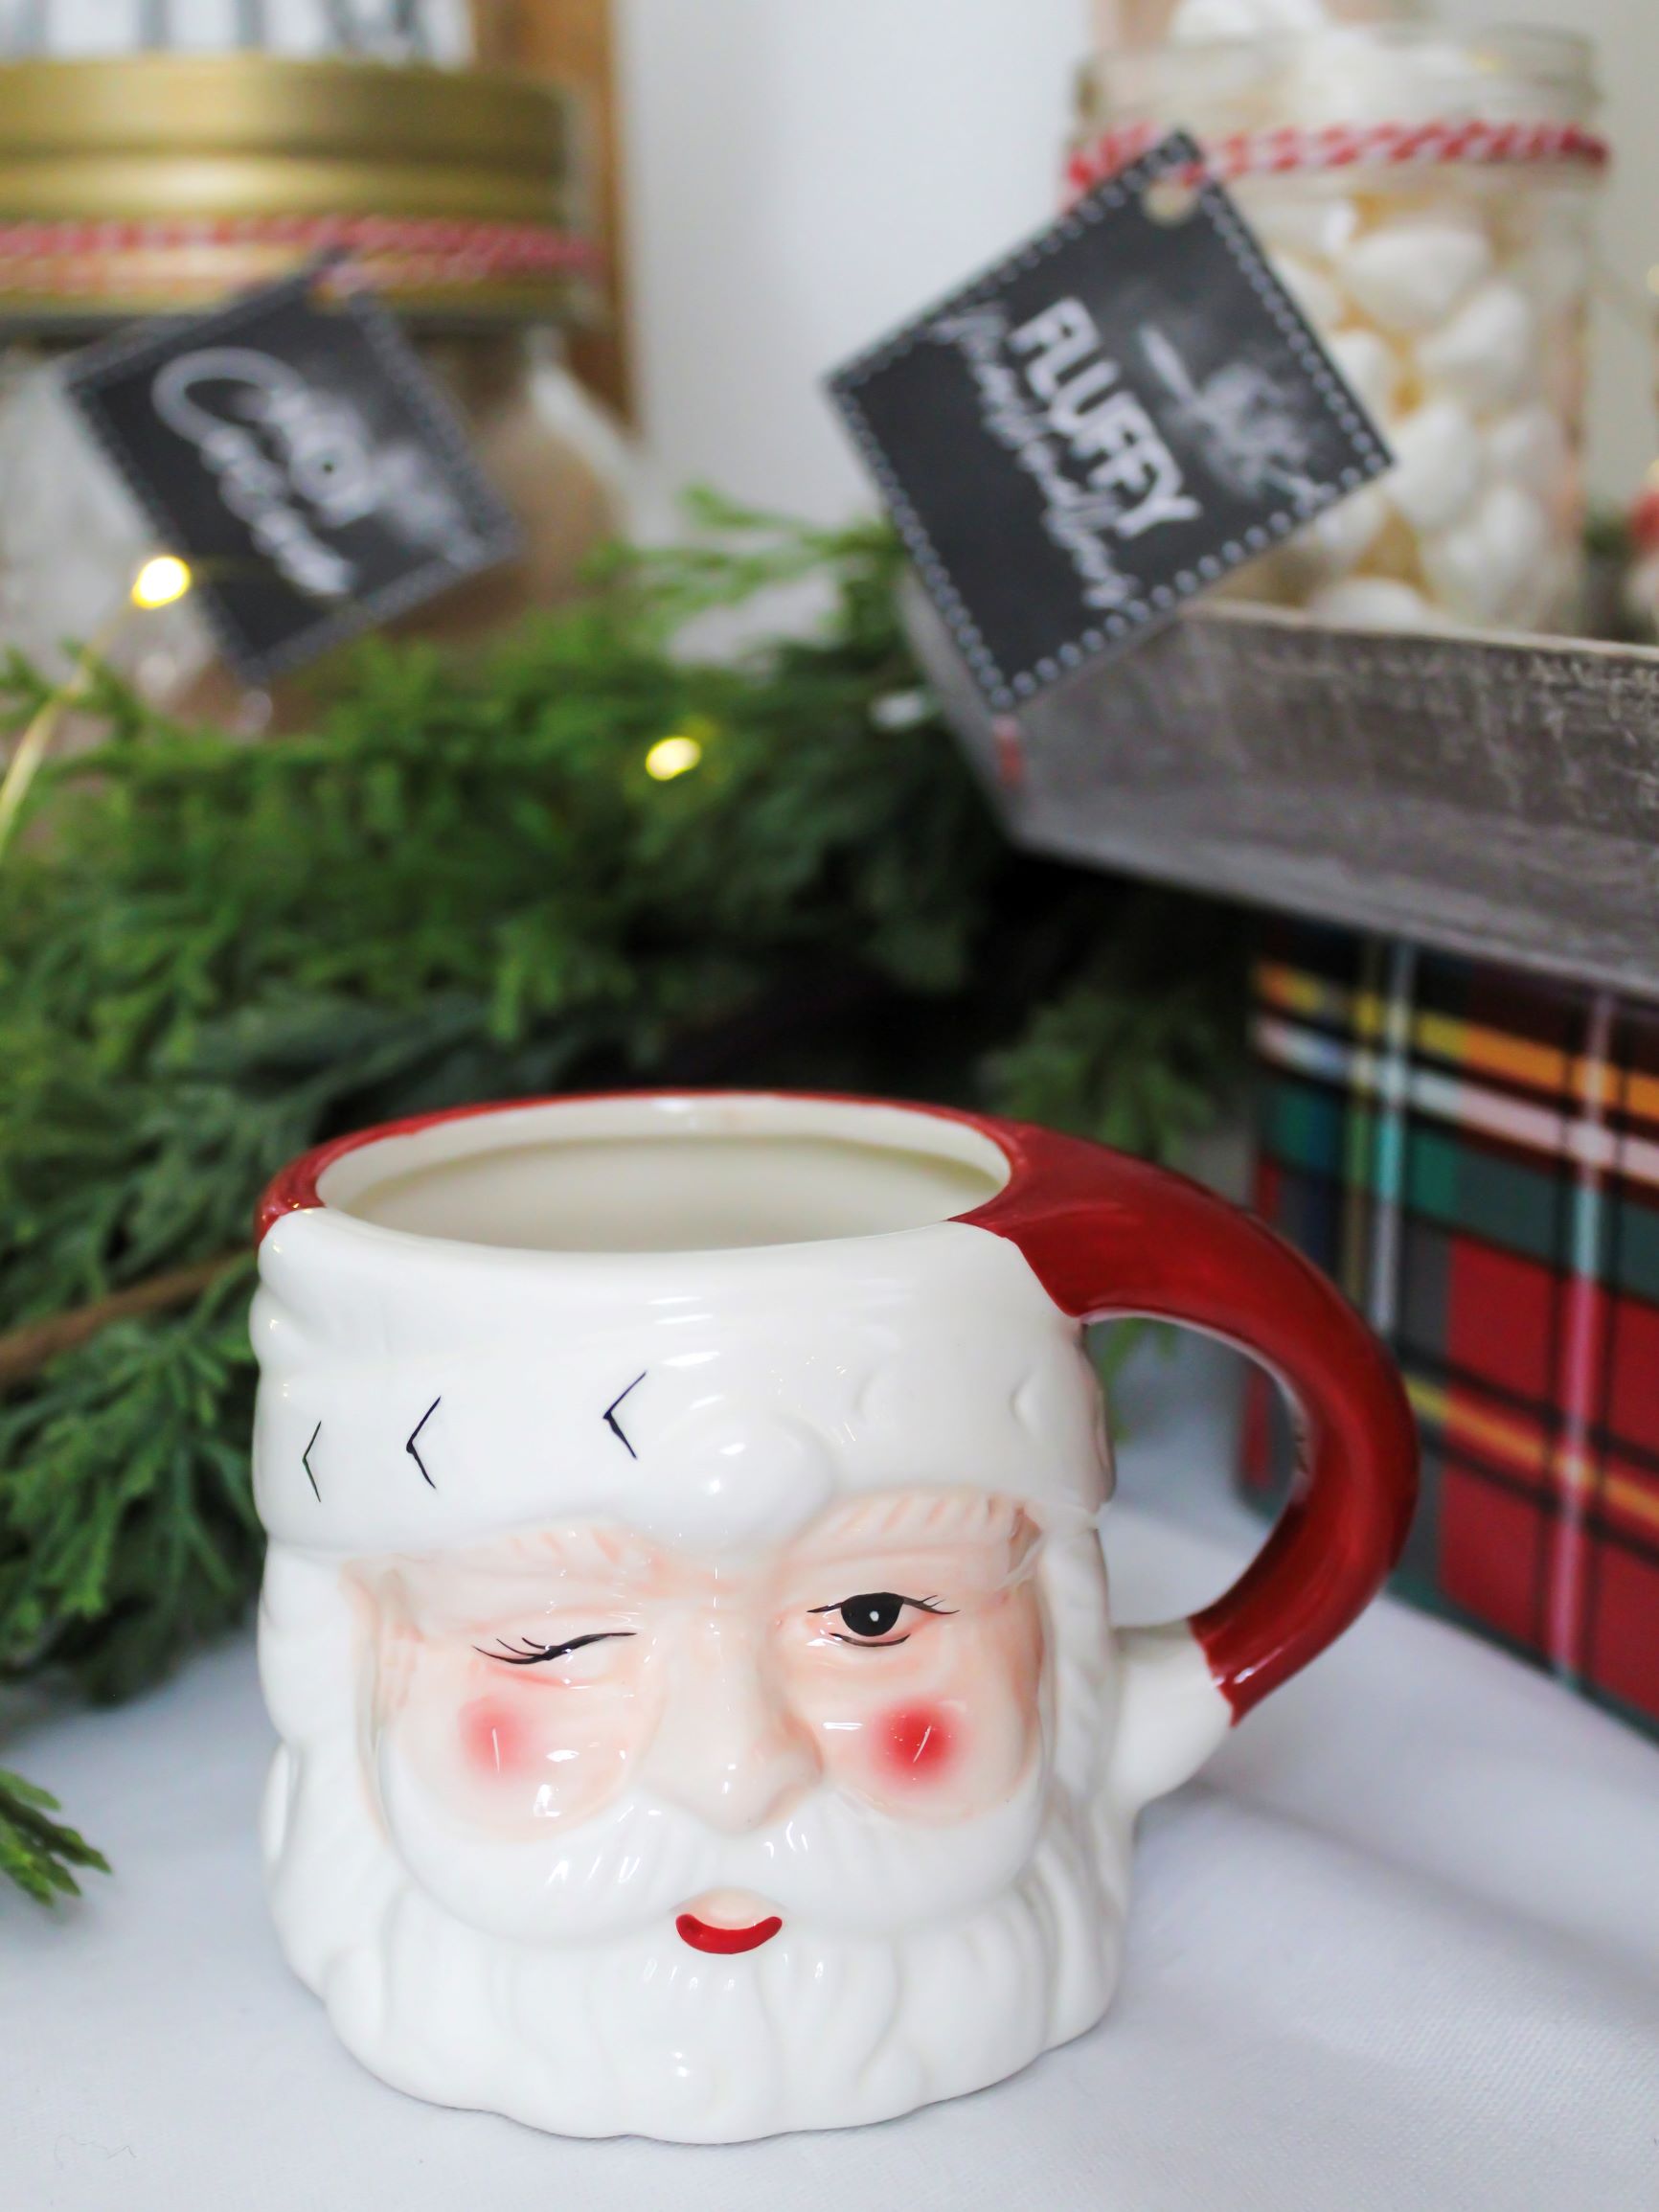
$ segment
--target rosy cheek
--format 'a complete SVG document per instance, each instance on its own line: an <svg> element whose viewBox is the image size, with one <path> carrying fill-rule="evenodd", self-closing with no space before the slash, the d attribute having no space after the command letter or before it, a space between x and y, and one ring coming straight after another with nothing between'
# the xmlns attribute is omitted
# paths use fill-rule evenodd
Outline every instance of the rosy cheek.
<svg viewBox="0 0 1659 2212"><path fill-rule="evenodd" d="M528 1732L518 1716L501 1699L486 1697L467 1703L458 1714L458 1731L464 1755L471 1768L487 1777L522 1771L532 1762L533 1750Z"/></svg>
<svg viewBox="0 0 1659 2212"><path fill-rule="evenodd" d="M928 1784L942 1779L954 1763L957 1750L956 1727L943 1709L937 1705L915 1705L896 1709L881 1716L875 1724L873 1748L878 1767L889 1780L910 1786Z"/></svg>

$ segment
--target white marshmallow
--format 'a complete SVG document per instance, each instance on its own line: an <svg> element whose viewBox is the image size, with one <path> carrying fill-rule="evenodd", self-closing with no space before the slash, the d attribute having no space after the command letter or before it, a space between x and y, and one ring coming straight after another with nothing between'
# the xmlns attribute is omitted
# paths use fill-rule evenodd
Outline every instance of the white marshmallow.
<svg viewBox="0 0 1659 2212"><path fill-rule="evenodd" d="M1346 304L1342 294L1333 282L1313 264L1298 256L1281 251L1270 251L1267 258L1272 269L1310 324L1323 332L1342 319Z"/></svg>
<svg viewBox="0 0 1659 2212"><path fill-rule="evenodd" d="M1284 121L1314 125L1398 121L1453 110L1460 114L1481 115L1490 100L1489 81L1499 74L1483 66L1466 42L1454 39L1433 41L1422 35L1397 44L1377 35L1375 24L1333 22L1317 38L1305 41L1287 57L1281 105Z"/></svg>
<svg viewBox="0 0 1659 2212"><path fill-rule="evenodd" d="M1426 381L1481 413L1507 405L1525 388L1535 361L1538 321L1526 295L1514 283L1499 277L1482 285L1443 326L1420 341L1416 355Z"/></svg>
<svg viewBox="0 0 1659 2212"><path fill-rule="evenodd" d="M1572 455L1564 426L1555 411L1542 402L1533 402L1499 416L1483 433L1487 467L1495 478L1513 483L1547 504L1558 497Z"/></svg>
<svg viewBox="0 0 1659 2212"><path fill-rule="evenodd" d="M1329 18L1322 0L1180 0L1169 27L1169 37L1179 44L1258 37L1266 34L1313 31L1324 27Z"/></svg>
<svg viewBox="0 0 1659 2212"><path fill-rule="evenodd" d="M1461 621L1481 625L1495 621L1502 595L1495 585L1486 536L1477 516L1423 542L1421 555L1424 576L1437 604Z"/></svg>
<svg viewBox="0 0 1659 2212"><path fill-rule="evenodd" d="M1298 533L1293 540L1294 552L1303 564L1320 578L1332 579L1348 574L1365 557L1389 522L1391 510L1387 499L1379 486L1370 483L1334 504Z"/></svg>
<svg viewBox="0 0 1659 2212"><path fill-rule="evenodd" d="M1341 627L1411 631L1427 631L1444 627L1443 618L1415 587L1394 579L1357 576L1326 587L1307 602L1307 611L1321 621Z"/></svg>
<svg viewBox="0 0 1659 2212"><path fill-rule="evenodd" d="M1307 181L1288 186L1261 185L1240 191L1241 203L1248 221L1266 245L1317 260L1330 260L1342 252L1358 231L1358 208L1347 197L1330 197L1308 189Z"/></svg>
<svg viewBox="0 0 1659 2212"><path fill-rule="evenodd" d="M1504 575L1504 601L1511 601L1525 584L1552 563L1556 554L1556 536L1544 507L1515 486L1498 484L1489 488L1484 502L1486 526L1499 554L1499 566Z"/></svg>
<svg viewBox="0 0 1659 2212"><path fill-rule="evenodd" d="M1398 465L1382 483L1385 492L1403 515L1418 531L1433 533L1446 528L1472 504L1481 487L1483 453L1482 436L1469 414L1453 400L1436 399L1420 406L1391 427L1388 436Z"/></svg>
<svg viewBox="0 0 1659 2212"><path fill-rule="evenodd" d="M1489 240L1478 224L1448 215L1444 217L1420 217L1377 228L1357 238L1338 259L1339 280L1364 313L1385 330L1405 332L1427 331L1442 324L1489 274L1493 261Z"/></svg>
<svg viewBox="0 0 1659 2212"><path fill-rule="evenodd" d="M1336 332L1326 339L1327 349L1343 376L1374 419L1380 423L1395 409L1401 375L1400 363L1393 349L1375 332L1367 329L1352 329Z"/></svg>
<svg viewBox="0 0 1659 2212"><path fill-rule="evenodd" d="M1543 507L1512 484L1501 483L1491 486L1471 514L1449 530L1424 539L1421 550L1423 572L1437 603L1461 619L1479 624L1497 622L1539 566L1550 559L1552 534Z"/></svg>

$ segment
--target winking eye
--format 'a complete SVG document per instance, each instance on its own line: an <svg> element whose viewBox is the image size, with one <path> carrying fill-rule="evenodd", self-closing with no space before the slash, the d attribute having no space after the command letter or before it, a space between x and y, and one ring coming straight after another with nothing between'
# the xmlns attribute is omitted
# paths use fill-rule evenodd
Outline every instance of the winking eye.
<svg viewBox="0 0 1659 2212"><path fill-rule="evenodd" d="M496 1648L473 1647L483 1655L515 1666L534 1666L567 1656L586 1647L608 1641L631 1637L635 1631L599 1631L579 1636L561 1644L550 1647L537 1645L526 1638L518 1639L518 1649L510 1648L504 1639L500 1639Z"/></svg>

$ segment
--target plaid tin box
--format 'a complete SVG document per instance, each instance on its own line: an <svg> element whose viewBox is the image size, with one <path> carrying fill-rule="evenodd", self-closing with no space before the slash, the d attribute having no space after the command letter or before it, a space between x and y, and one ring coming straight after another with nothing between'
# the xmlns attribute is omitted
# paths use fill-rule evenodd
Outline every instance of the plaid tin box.
<svg viewBox="0 0 1659 2212"><path fill-rule="evenodd" d="M1256 1207L1337 1280L1397 1350L1423 1435L1424 1495L1398 1583L1404 1593L1542 1662L1587 1695L1659 1733L1659 1010L1592 990L1345 935L1284 926L1268 941L1255 971L1253 1035L1259 1077ZM1250 1390L1243 1454L1245 1490L1266 1501L1282 1484L1289 1451L1275 1393L1259 1380Z"/></svg>

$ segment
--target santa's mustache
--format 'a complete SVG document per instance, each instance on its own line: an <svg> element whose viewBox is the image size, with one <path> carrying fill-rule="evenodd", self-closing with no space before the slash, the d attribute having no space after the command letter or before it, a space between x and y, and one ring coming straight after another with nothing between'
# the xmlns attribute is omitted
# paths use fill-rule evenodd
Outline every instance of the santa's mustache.
<svg viewBox="0 0 1659 2212"><path fill-rule="evenodd" d="M600 1814L528 1841L496 1839L462 1824L437 1802L388 1736L379 1745L376 1766L381 1802L392 1841L412 1875L456 1916L493 1934L563 1944L607 1941L671 1918L704 1892L725 1889L751 1891L786 1920L846 1935L885 1935L974 1909L1016 1882L1035 1850L1044 1816L1044 1763L1037 1757L1004 1804L970 1819L941 1826L896 1819L843 1792L822 1787L773 1822L745 1836L717 1833L670 1801L632 1792Z"/></svg>

